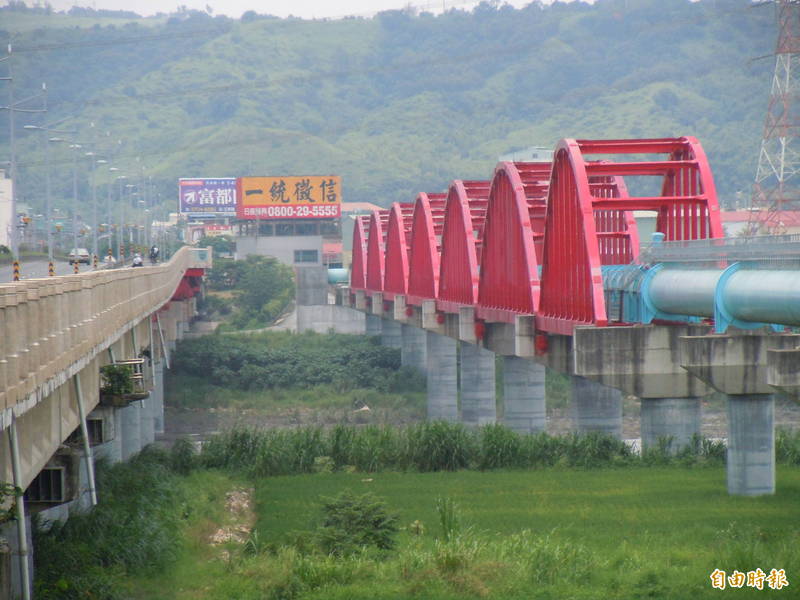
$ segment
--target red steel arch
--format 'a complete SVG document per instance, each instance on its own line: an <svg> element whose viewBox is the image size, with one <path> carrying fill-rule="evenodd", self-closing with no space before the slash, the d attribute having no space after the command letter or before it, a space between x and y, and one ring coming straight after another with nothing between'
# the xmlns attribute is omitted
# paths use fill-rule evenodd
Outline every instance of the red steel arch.
<svg viewBox="0 0 800 600"><path fill-rule="evenodd" d="M394 203L390 210L386 238L384 285L384 299L393 300L396 293L404 296L407 292L409 265L409 247L406 241L410 239L410 233L414 209L414 203Z"/></svg>
<svg viewBox="0 0 800 600"><path fill-rule="evenodd" d="M551 163L519 163L503 162L496 167L489 195L484 230L476 315L483 320L513 322L515 314L532 314L538 310L540 286L539 265L541 259Z"/></svg>
<svg viewBox="0 0 800 600"><path fill-rule="evenodd" d="M450 186L447 197L441 247L441 255L437 309L447 312L457 312L461 305L476 305L478 294L479 270L483 231L490 186L489 181L466 181L456 180Z"/></svg>
<svg viewBox="0 0 800 600"><path fill-rule="evenodd" d="M594 218L597 230L600 258L602 265L629 264L638 257L639 243L638 229L632 211L616 209L599 209L594 211ZM595 198L611 198L622 199L629 198L627 187L622 176L595 176L589 178L590 189Z"/></svg>
<svg viewBox="0 0 800 600"><path fill-rule="evenodd" d="M541 299L536 326L545 331L570 335L576 325L589 324L603 326L608 324L603 293L601 265L623 262L634 253L633 242L636 235L626 211L643 210L658 211L657 229L666 234L668 240L680 240L721 237L722 230L716 191L705 154L695 138L596 141L564 139L557 145L548 196ZM626 176L644 176L663 177L661 196L626 196L618 178ZM584 157L593 154L611 155L620 154L667 155L667 159L619 162L604 160L589 162Z"/></svg>
<svg viewBox="0 0 800 600"><path fill-rule="evenodd" d="M389 215L389 210L375 210L370 217L368 233L366 259L367 268L366 275L366 289L368 293L373 292L381 292L383 287L385 256L385 233Z"/></svg>
<svg viewBox="0 0 800 600"><path fill-rule="evenodd" d="M410 236L410 262L411 268L408 276L407 297L407 304L420 306L423 300L436 298L438 293L440 262L440 251L447 194L420 193L417 197L414 206Z"/></svg>
<svg viewBox="0 0 800 600"><path fill-rule="evenodd" d="M350 276L350 285L351 289L365 289L366 285L366 268L367 260L366 256L367 248L367 230L369 217L365 215L355 217L352 246L352 254Z"/></svg>

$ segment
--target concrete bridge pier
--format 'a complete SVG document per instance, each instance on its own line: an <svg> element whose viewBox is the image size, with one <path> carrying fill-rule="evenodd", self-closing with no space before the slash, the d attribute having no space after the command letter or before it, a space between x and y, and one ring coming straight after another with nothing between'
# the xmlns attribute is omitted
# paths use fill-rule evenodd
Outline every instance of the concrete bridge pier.
<svg viewBox="0 0 800 600"><path fill-rule="evenodd" d="M750 496L774 494L775 488L774 396L767 394L751 394L747 395L727 395L728 431L727 458L727 485L729 494Z"/></svg>
<svg viewBox="0 0 800 600"><path fill-rule="evenodd" d="M458 422L458 384L457 361L457 342L452 338L432 332L426 332L427 376L427 420L443 420L453 422Z"/></svg>
<svg viewBox="0 0 800 600"><path fill-rule="evenodd" d="M367 336L376 336L381 335L382 331L381 318L375 315L368 314L364 316L366 317L365 326L366 330L365 332Z"/></svg>
<svg viewBox="0 0 800 600"><path fill-rule="evenodd" d="M384 346L401 349L402 347L402 335L401 324L397 321L381 318L381 342Z"/></svg>
<svg viewBox="0 0 800 600"><path fill-rule="evenodd" d="M770 364L769 356L779 357L786 351L792 352L800 346L800 334L772 334L740 332L722 335L688 336L681 338L680 362L684 368L727 396L728 406L727 480L729 494L750 496L774 494L775 485L774 400L772 394L776 389L783 389L775 379L779 376L774 371L775 364Z"/></svg>
<svg viewBox="0 0 800 600"><path fill-rule="evenodd" d="M597 432L604 433L620 439L622 435L622 393L618 390L578 376L571 376L572 412L575 429L580 433Z"/></svg>
<svg viewBox="0 0 800 600"><path fill-rule="evenodd" d="M700 436L701 421L701 408L700 397L688 397L684 398L641 398L641 429L642 449L658 447L660 440L669 440L669 450L673 453L690 444L695 436Z"/></svg>
<svg viewBox="0 0 800 600"><path fill-rule="evenodd" d="M530 360L513 356L503 356L504 424L513 431L524 434L542 432L546 431L545 378L545 367Z"/></svg>
<svg viewBox="0 0 800 600"><path fill-rule="evenodd" d="M497 415L496 406L495 353L479 346L462 341L460 345L461 351L461 419L464 424L470 426L479 426L496 422Z"/></svg>
<svg viewBox="0 0 800 600"><path fill-rule="evenodd" d="M121 419L120 408L98 406L89 414L89 418L102 419L103 423L104 436L105 442L94 446L93 451L95 460L103 458L113 464L122 461L121 426Z"/></svg>
<svg viewBox="0 0 800 600"><path fill-rule="evenodd" d="M164 433L164 366L162 360L154 361L153 367L154 379L154 388L151 392L150 396L150 400L153 404L154 427L156 433Z"/></svg>
<svg viewBox="0 0 800 600"><path fill-rule="evenodd" d="M139 402L140 406L140 443L142 448L149 444L153 443L155 439L155 417L153 407L152 394L151 396Z"/></svg>
<svg viewBox="0 0 800 600"><path fill-rule="evenodd" d="M650 325L601 328L576 328L573 338L576 374L598 383L640 398L642 443L644 448L657 446L660 437L672 437L670 449L674 451L689 442L694 434L700 432L700 398L710 390L705 383L680 365L675 357L679 355L682 336L708 333L709 327L705 325L688 325L656 326ZM621 409L619 420L621 429Z"/></svg>
<svg viewBox="0 0 800 600"><path fill-rule="evenodd" d="M130 402L128 406L120 410L122 458L123 462L142 450L141 429L141 401Z"/></svg>
<svg viewBox="0 0 800 600"><path fill-rule="evenodd" d="M403 324L401 326L402 343L401 350L401 365L415 368L423 375L427 373L427 340L425 331L415 326Z"/></svg>

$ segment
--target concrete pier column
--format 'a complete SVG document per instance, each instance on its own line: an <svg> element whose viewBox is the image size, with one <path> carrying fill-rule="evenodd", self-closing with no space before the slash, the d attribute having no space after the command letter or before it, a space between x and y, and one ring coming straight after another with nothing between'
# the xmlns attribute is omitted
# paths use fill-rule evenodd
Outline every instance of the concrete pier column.
<svg viewBox="0 0 800 600"><path fill-rule="evenodd" d="M749 496L771 494L775 491L774 399L772 395L763 394L752 394L748 395L727 395L728 434L727 455L727 482L729 494Z"/></svg>
<svg viewBox="0 0 800 600"><path fill-rule="evenodd" d="M691 443L693 436L700 436L701 418L701 408L700 399L696 397L686 398L649 398L641 399L641 431L642 447L646 449L658 447L660 438L670 438L669 450L673 453Z"/></svg>
<svg viewBox="0 0 800 600"><path fill-rule="evenodd" d="M412 325L407 325L403 324L401 327L402 336L401 357L401 362L403 366L409 366L414 368L424 375L427 371L427 346L426 331Z"/></svg>
<svg viewBox="0 0 800 600"><path fill-rule="evenodd" d="M458 422L457 350L457 343L454 339L432 332L426 332L427 350L427 420L444 420L452 422Z"/></svg>
<svg viewBox="0 0 800 600"><path fill-rule="evenodd" d="M140 451L142 447L141 438L141 403L137 401L120 410L121 430L122 438L121 442L122 450L122 460L126 461L132 456Z"/></svg>
<svg viewBox="0 0 800 600"><path fill-rule="evenodd" d="M578 376L571 376L571 383L573 418L576 430L580 433L595 432L602 432L618 438L622 438L622 396L620 391Z"/></svg>
<svg viewBox="0 0 800 600"><path fill-rule="evenodd" d="M381 335L382 329L381 323L382 319L375 315L371 315L367 314L369 315L365 315L366 321L366 336L374 336Z"/></svg>
<svg viewBox="0 0 800 600"><path fill-rule="evenodd" d="M162 360L153 364L155 384L150 398L153 403L153 409L154 427L156 433L164 433L164 368Z"/></svg>
<svg viewBox="0 0 800 600"><path fill-rule="evenodd" d="M546 431L545 380L545 367L529 360L513 356L503 356L504 424L513 431L520 433L533 433Z"/></svg>
<svg viewBox="0 0 800 600"><path fill-rule="evenodd" d="M385 319L381 319L381 343L386 346L400 349L402 346L402 341L401 324L396 321Z"/></svg>
<svg viewBox="0 0 800 600"><path fill-rule="evenodd" d="M462 421L465 425L478 426L496 422L495 354L489 350L462 341L461 346L461 415Z"/></svg>
<svg viewBox="0 0 800 600"><path fill-rule="evenodd" d="M154 442L155 438L154 416L152 396L139 402L140 406L140 441L142 447Z"/></svg>

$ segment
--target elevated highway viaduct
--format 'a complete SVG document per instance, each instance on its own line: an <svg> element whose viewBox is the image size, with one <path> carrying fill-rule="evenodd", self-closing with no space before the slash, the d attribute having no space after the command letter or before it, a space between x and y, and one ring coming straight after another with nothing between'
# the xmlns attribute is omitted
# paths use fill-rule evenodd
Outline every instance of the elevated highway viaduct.
<svg viewBox="0 0 800 600"><path fill-rule="evenodd" d="M103 455L113 462L127 459L153 440L156 432L163 431L163 369L169 366L170 355L193 316L204 270L211 266L211 249L183 247L167 263L141 268L125 268L74 275L27 280L0 286L0 481L16 487L16 523L6 523L0 532L9 541L9 552L1 556L13 587L0 590L0 596L30 598L31 562L30 511L44 511L47 520L66 518L70 512L84 510L97 502L94 481L94 458ZM123 374L125 385L108 387L115 371ZM102 370L111 372L109 381L101 381Z"/></svg>

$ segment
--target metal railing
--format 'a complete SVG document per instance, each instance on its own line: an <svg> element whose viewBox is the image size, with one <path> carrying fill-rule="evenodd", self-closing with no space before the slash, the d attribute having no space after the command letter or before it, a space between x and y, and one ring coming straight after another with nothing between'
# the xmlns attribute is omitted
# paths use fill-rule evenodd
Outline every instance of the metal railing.
<svg viewBox="0 0 800 600"><path fill-rule="evenodd" d="M724 261L731 262L757 262L771 265L792 263L800 265L800 234L791 234L787 235L749 236L684 241L658 242L642 244L639 260L640 264L671 263L704 263Z"/></svg>

